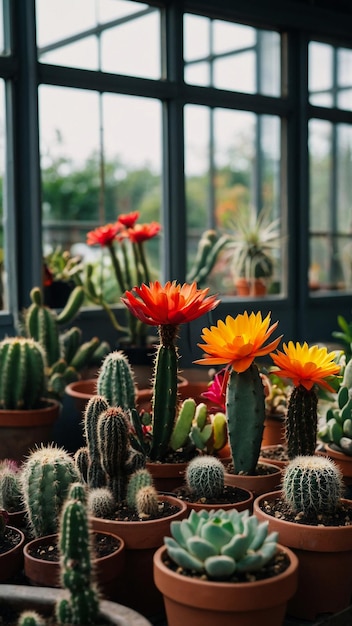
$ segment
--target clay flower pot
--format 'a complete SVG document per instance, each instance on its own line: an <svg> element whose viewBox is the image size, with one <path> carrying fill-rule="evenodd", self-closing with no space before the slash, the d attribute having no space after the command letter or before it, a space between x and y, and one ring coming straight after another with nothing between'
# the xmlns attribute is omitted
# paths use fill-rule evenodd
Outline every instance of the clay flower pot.
<svg viewBox="0 0 352 626"><path fill-rule="evenodd" d="M230 472L225 468L225 483L229 485L236 486L251 491L255 497L262 494L272 491L280 487L282 474L281 469L275 465L260 462L261 465L265 465L269 468L268 473L263 474L251 475L234 474Z"/></svg>
<svg viewBox="0 0 352 626"><path fill-rule="evenodd" d="M272 501L281 496L281 492L273 492L257 497L254 502L253 513L262 521L268 521L270 531L278 531L280 543L291 548L299 560L299 575L297 591L288 604L288 614L296 618L311 620L315 620L319 614L328 613L337 613L348 607L351 601L352 583L352 526L314 526L296 523L274 517L263 510L264 501ZM352 502L343 499L343 502L350 502L352 516Z"/></svg>
<svg viewBox="0 0 352 626"><path fill-rule="evenodd" d="M8 531L16 534L19 542L6 552L0 553L0 584L10 580L16 574L20 572L23 566L23 549L25 542L25 536L22 531L14 527L8 525L5 530L5 534Z"/></svg>
<svg viewBox="0 0 352 626"><path fill-rule="evenodd" d="M278 444L283 444L285 440L285 421L283 413L270 413L272 414L267 414L264 423L264 427L262 441L262 446L266 446Z"/></svg>
<svg viewBox="0 0 352 626"><path fill-rule="evenodd" d="M159 547L154 556L154 577L156 585L163 595L164 600L168 626L201 626L213 626L217 624L224 626L282 626L288 601L294 594L297 586L298 570L298 559L288 548L278 545L278 549L282 550L289 556L290 564L286 571L274 577L259 581L244 583L237 583L201 580L195 577L184 576L168 568L164 561L166 550L165 546Z"/></svg>
<svg viewBox="0 0 352 626"><path fill-rule="evenodd" d="M58 534L53 534L33 539L26 544L23 551L24 555L24 572L30 583L37 586L56 587L60 587L60 562L41 559L33 555L33 551L42 546L53 545L57 544L58 538ZM115 588L119 584L118 579L123 572L125 561L125 545L123 539L115 534L104 532L104 534L111 535L119 541L119 547L113 552L101 557L92 559L92 563L98 587L104 598L109 599L113 596Z"/></svg>
<svg viewBox="0 0 352 626"><path fill-rule="evenodd" d="M187 516L187 508L185 503L172 496L160 495L158 500L166 502L177 507L177 512L167 517L153 520L129 521L111 520L93 517L90 518L93 531L110 532L122 537L125 543L125 569L115 593L113 599L126 605L147 616L153 616L163 611L163 603L162 596L156 587L153 580L153 556L156 549L162 545L164 537L170 534L170 525L173 520L181 519Z"/></svg>

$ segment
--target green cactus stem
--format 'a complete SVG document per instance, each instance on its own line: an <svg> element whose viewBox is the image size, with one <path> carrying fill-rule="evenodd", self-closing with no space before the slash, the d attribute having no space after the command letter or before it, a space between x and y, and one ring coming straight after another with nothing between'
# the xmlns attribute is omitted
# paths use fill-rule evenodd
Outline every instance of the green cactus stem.
<svg viewBox="0 0 352 626"><path fill-rule="evenodd" d="M89 489L88 496L88 510L91 515L95 517L107 519L112 519L115 511L116 505L114 497L110 490L106 487L101 487L97 488L93 488Z"/></svg>
<svg viewBox="0 0 352 626"><path fill-rule="evenodd" d="M228 424L228 433L235 473L255 475L261 446L265 416L265 402L263 390L263 385L257 365L253 363L246 371L239 373L232 370L228 380L226 399L226 413Z"/></svg>
<svg viewBox="0 0 352 626"><path fill-rule="evenodd" d="M194 496L196 500L204 499L216 499L222 494L224 487L224 477L225 469L223 463L218 459L210 455L204 455L193 459L187 465L185 477L187 487Z"/></svg>
<svg viewBox="0 0 352 626"><path fill-rule="evenodd" d="M16 409L34 409L39 408L42 404L42 398L46 395L45 354L40 344L36 340L20 337L4 338L0 343L0 408L9 410Z"/></svg>
<svg viewBox="0 0 352 626"><path fill-rule="evenodd" d="M97 393L105 398L110 406L120 407L125 410L130 410L135 408L136 389L133 371L128 361L127 356L120 350L109 353L104 359L98 376L97 387Z"/></svg>
<svg viewBox="0 0 352 626"><path fill-rule="evenodd" d="M315 389L308 390L301 385L293 388L288 404L285 425L285 437L287 445L287 450L288 458L292 459L299 455L314 455L316 447L317 431L317 407L318 401Z"/></svg>
<svg viewBox="0 0 352 626"><path fill-rule="evenodd" d="M45 626L46 622L45 618L36 611L32 610L26 610L21 613L18 618L16 626Z"/></svg>
<svg viewBox="0 0 352 626"><path fill-rule="evenodd" d="M149 456L152 461L162 461L166 455L169 448L170 440L176 417L177 397L178 357L175 341L177 334L177 327L173 325L163 325L159 327L160 344L157 352L154 371L153 387L152 410L153 418L152 422L153 432L153 441Z"/></svg>
<svg viewBox="0 0 352 626"><path fill-rule="evenodd" d="M109 404L103 396L95 395L88 402L85 409L83 422L84 424L84 434L88 449L88 456L87 479L88 485L92 488L101 487L106 485L106 475L102 465L97 433L98 420L101 414L109 408Z"/></svg>

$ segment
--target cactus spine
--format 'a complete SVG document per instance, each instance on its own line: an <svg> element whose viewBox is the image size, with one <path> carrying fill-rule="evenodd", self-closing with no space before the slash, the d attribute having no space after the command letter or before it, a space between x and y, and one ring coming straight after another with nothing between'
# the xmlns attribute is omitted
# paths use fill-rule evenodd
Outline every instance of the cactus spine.
<svg viewBox="0 0 352 626"><path fill-rule="evenodd" d="M248 369L243 372L238 373L232 370L227 384L226 405L226 413L228 424L228 432L235 472L252 475L256 474L256 468L260 452L265 418L265 402L262 382L257 365L253 362Z"/></svg>
<svg viewBox="0 0 352 626"><path fill-rule="evenodd" d="M21 613L19 617L17 622L17 626L45 626L46 622L44 618L40 614L35 611L30 610L26 610Z"/></svg>
<svg viewBox="0 0 352 626"><path fill-rule="evenodd" d="M218 458L208 455L193 458L189 463L186 469L186 473L185 477L187 487L198 501L202 498L209 499L216 499L222 494L224 487L224 466Z"/></svg>
<svg viewBox="0 0 352 626"><path fill-rule="evenodd" d="M289 459L293 459L299 455L314 455L316 446L317 428L317 404L318 402L316 393L314 389L308 390L301 385L293 388L288 404L285 426L285 437L287 444L287 452Z"/></svg>
<svg viewBox="0 0 352 626"><path fill-rule="evenodd" d="M93 488L89 489L88 496L88 510L91 515L95 517L101 518L112 519L116 506L114 498L110 490L106 487L100 487L98 488Z"/></svg>
<svg viewBox="0 0 352 626"><path fill-rule="evenodd" d="M94 488L106 485L106 481L105 472L102 466L100 454L100 449L98 443L97 430L98 420L101 414L109 408L108 402L101 396L93 396L87 404L84 414L84 433L88 448L88 456L87 481L90 487Z"/></svg>
<svg viewBox="0 0 352 626"><path fill-rule="evenodd" d="M160 343L157 352L154 373L152 407L153 419L153 441L149 456L152 461L163 460L168 450L171 436L175 421L177 404L177 382L178 368L177 364L178 358L175 340L177 333L177 328L173 325L160 325L159 330Z"/></svg>
<svg viewBox="0 0 352 626"><path fill-rule="evenodd" d="M4 508L9 512L13 512L21 510L23 508L21 487L21 477L19 468L12 466L11 463L4 461L0 468L0 508Z"/></svg>
<svg viewBox="0 0 352 626"><path fill-rule="evenodd" d="M61 572L62 584L70 593L70 599L60 599L56 606L56 616L61 624L77 624L82 625L94 624L99 612L99 600L97 591L92 582L92 573L90 539L90 534L85 500L80 499L81 494L76 485L72 485L69 496L64 505L60 522L60 529L59 544L61 555Z"/></svg>
<svg viewBox="0 0 352 626"><path fill-rule="evenodd" d="M61 509L71 484L79 480L78 473L75 468L73 458L63 449L53 445L51 446L43 446L32 452L23 464L21 475L22 492L24 504L32 534L36 537L56 533Z"/></svg>
<svg viewBox="0 0 352 626"><path fill-rule="evenodd" d="M308 455L310 456L299 456L292 460L285 468L283 478L282 489L284 497L293 511L301 511L305 514L313 513L318 514L322 512L331 512L336 508L343 493L343 480L342 475L339 469L333 461L327 458Z"/></svg>
<svg viewBox="0 0 352 626"><path fill-rule="evenodd" d="M18 409L23 409L27 410L39 408L41 404L41 400L46 394L45 359L45 355L40 344L32 339L20 337L4 338L0 343L0 408L9 410Z"/></svg>
<svg viewBox="0 0 352 626"><path fill-rule="evenodd" d="M104 359L98 376L97 387L97 393L106 399L110 406L120 407L125 410L129 410L135 408L135 399L136 391L133 372L127 358L122 351L115 351L108 354Z"/></svg>

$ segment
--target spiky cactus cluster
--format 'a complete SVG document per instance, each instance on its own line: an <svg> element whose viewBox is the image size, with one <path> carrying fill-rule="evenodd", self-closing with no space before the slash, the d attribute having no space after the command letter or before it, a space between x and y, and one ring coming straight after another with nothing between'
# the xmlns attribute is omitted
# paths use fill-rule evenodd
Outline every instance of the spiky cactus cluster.
<svg viewBox="0 0 352 626"><path fill-rule="evenodd" d="M104 359L98 375L97 386L97 393L105 398L109 405L115 407L119 406L125 410L135 409L136 388L133 371L125 354L120 349L109 353Z"/></svg>
<svg viewBox="0 0 352 626"><path fill-rule="evenodd" d="M61 579L63 587L69 591L71 597L60 599L56 604L56 616L60 624L73 624L86 625L95 623L99 610L99 599L97 590L93 582L91 556L90 533L83 486L73 484L63 507L60 523L59 544L61 555Z"/></svg>
<svg viewBox="0 0 352 626"><path fill-rule="evenodd" d="M228 427L228 433L235 473L241 473L251 475L255 474L261 447L265 416L265 399L262 380L257 366L254 362L243 372L231 371L227 385L226 400L226 412Z"/></svg>
<svg viewBox="0 0 352 626"><path fill-rule="evenodd" d="M228 511L220 510L207 511L203 510L197 512L192 510L188 518L181 521L172 521L170 528L172 537L165 537L164 541L170 558L183 569L196 571L201 574L206 574L210 579L227 580L236 572L251 572L260 570L276 554L277 546L278 532L268 533L268 522L259 522L257 517L249 514L248 510L241 512L233 509Z"/></svg>
<svg viewBox="0 0 352 626"><path fill-rule="evenodd" d="M75 467L73 459L64 449L54 445L42 446L31 453L22 466L21 477L21 486L24 505L32 534L36 537L52 534L57 532L59 516L70 486L74 482L79 481L79 475Z"/></svg>
<svg viewBox="0 0 352 626"><path fill-rule="evenodd" d="M330 512L336 509L343 492L343 481L341 472L334 462L328 458L308 455L310 456L299 456L294 459L286 466L283 476L282 489L284 497L293 511L303 512L304 514Z"/></svg>
<svg viewBox="0 0 352 626"><path fill-rule="evenodd" d="M19 337L11 337L3 339L0 343L0 408L9 410L18 409L35 409L40 407L42 403L42 398L45 397L47 388L45 371L46 359L45 354L40 344L36 340Z"/></svg>
<svg viewBox="0 0 352 626"><path fill-rule="evenodd" d="M0 506L7 510L8 512L12 512L21 510L23 506L22 500L21 483L21 477L20 468L7 460L4 460L0 465Z"/></svg>
<svg viewBox="0 0 352 626"><path fill-rule="evenodd" d="M337 397L337 406L330 406L326 414L326 423L322 426L318 432L318 438L324 442L333 444L339 448L341 452L350 456L352 455L352 388L343 384L340 388ZM350 363L346 366L345 375L347 369L351 372Z"/></svg>
<svg viewBox="0 0 352 626"><path fill-rule="evenodd" d="M31 610L26 610L21 613L17 621L17 626L45 626L46 622L43 616L40 615L37 611Z"/></svg>
<svg viewBox="0 0 352 626"><path fill-rule="evenodd" d="M202 498L209 499L216 499L223 492L224 486L224 466L222 462L215 457L208 455L204 455L193 459L189 462L186 469L185 478L187 487L194 495L197 500Z"/></svg>
<svg viewBox="0 0 352 626"><path fill-rule="evenodd" d="M144 518L154 516L158 511L158 500L157 493L153 484L153 477L147 469L139 469L130 478L127 487L127 495L126 499L128 506L132 509L136 510L139 517Z"/></svg>
<svg viewBox="0 0 352 626"><path fill-rule="evenodd" d="M287 445L287 453L289 459L293 459L299 455L314 455L316 447L318 417L317 416L317 410L318 400L316 392L314 388L307 390L304 386L300 385L293 388L288 403L285 425L285 438Z"/></svg>

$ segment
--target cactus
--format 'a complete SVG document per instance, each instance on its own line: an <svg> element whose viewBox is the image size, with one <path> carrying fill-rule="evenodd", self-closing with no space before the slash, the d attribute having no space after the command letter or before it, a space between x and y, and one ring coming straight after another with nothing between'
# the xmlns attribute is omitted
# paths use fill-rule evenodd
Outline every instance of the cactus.
<svg viewBox="0 0 352 626"><path fill-rule="evenodd" d="M215 230L209 229L203 233L199 241L196 256L192 267L187 274L187 282L190 283L194 281L197 283L199 288L205 284L206 280L214 266L221 251L231 240L229 236L225 235L219 236Z"/></svg>
<svg viewBox="0 0 352 626"><path fill-rule="evenodd" d="M334 462L328 458L308 455L309 456L299 456L289 462L284 471L282 485L283 494L286 501L292 510L302 512L305 514L313 513L317 514L325 512L331 512L335 510L343 493L343 480L341 472Z"/></svg>
<svg viewBox="0 0 352 626"><path fill-rule="evenodd" d="M0 507L4 508L9 512L13 512L21 510L23 508L21 487L21 477L19 468L9 462L4 461L0 466Z"/></svg>
<svg viewBox="0 0 352 626"><path fill-rule="evenodd" d="M24 505L32 534L36 537L56 533L57 531L59 515L70 485L80 479L71 456L63 449L53 444L41 447L32 452L23 464L21 474L21 482Z"/></svg>
<svg viewBox="0 0 352 626"><path fill-rule="evenodd" d="M4 338L0 343L0 408L9 410L18 409L22 409L27 410L39 408L42 404L42 399L46 394L45 357L44 351L39 343L34 340L21 337Z"/></svg>
<svg viewBox="0 0 352 626"><path fill-rule="evenodd" d="M337 402L336 406L330 406L326 414L326 423L318 430L318 438L326 443L330 443L337 447L341 452L350 456L352 455L352 394L351 396L352 389L343 384L340 388L337 397ZM351 360L346 368L350 368Z"/></svg>
<svg viewBox="0 0 352 626"><path fill-rule="evenodd" d="M84 414L84 434L87 444L88 452L87 482L91 488L106 486L106 477L105 472L102 466L100 455L100 449L98 444L97 429L98 420L101 414L109 408L109 405L103 396L96 395L91 398L90 399L86 406Z"/></svg>
<svg viewBox="0 0 352 626"><path fill-rule="evenodd" d="M144 468L136 470L131 476L128 482L127 488L126 499L128 507L132 509L136 509L136 499L138 491L143 488L148 486L148 487L153 485L153 480L152 476L148 470Z"/></svg>
<svg viewBox="0 0 352 626"><path fill-rule="evenodd" d="M251 475L255 474L261 446L265 416L265 400L262 382L257 365L253 362L244 372L231 371L227 385L226 404L226 410L229 440L236 474L242 473Z"/></svg>
<svg viewBox="0 0 352 626"><path fill-rule="evenodd" d="M318 421L317 414L317 408L318 400L316 392L314 388L308 390L302 385L293 388L289 399L285 423L285 437L287 445L287 453L289 459L293 459L299 455L314 455L316 446L317 430L317 425Z"/></svg>
<svg viewBox="0 0 352 626"><path fill-rule="evenodd" d="M92 581L92 572L90 538L90 533L86 505L79 497L79 491L76 485L72 485L67 499L64 504L60 521L59 544L61 555L61 579L63 587L69 591L71 597L58 600L56 607L56 616L60 624L78 624L83 625L94 624L99 612L99 599L97 591Z"/></svg>
<svg viewBox="0 0 352 626"><path fill-rule="evenodd" d="M21 613L18 618L17 622L17 626L45 626L46 622L45 618L36 611L32 610L26 610Z"/></svg>
<svg viewBox="0 0 352 626"><path fill-rule="evenodd" d="M95 488L89 489L88 496L88 510L91 515L95 517L108 519L112 519L115 511L116 505L114 498L110 490L106 487Z"/></svg>
<svg viewBox="0 0 352 626"><path fill-rule="evenodd" d="M5 531L8 521L9 517L7 511L2 509L0 509L0 538L4 537Z"/></svg>
<svg viewBox="0 0 352 626"><path fill-rule="evenodd" d="M136 387L134 380L134 374L126 356L123 352L118 350L110 353L104 358L98 377L97 386L97 393L105 398L110 406L120 407L126 410L135 408Z"/></svg>
<svg viewBox="0 0 352 626"><path fill-rule="evenodd" d="M157 516L158 510L158 497L157 492L153 485L150 485L140 488L136 495L136 508L138 516L142 519L144 519Z"/></svg>
<svg viewBox="0 0 352 626"><path fill-rule="evenodd" d="M197 500L202 498L209 499L216 499L222 494L224 487L224 466L218 458L208 455L193 458L187 465L185 477L187 487Z"/></svg>
<svg viewBox="0 0 352 626"><path fill-rule="evenodd" d="M153 395L152 402L153 424L153 440L149 456L152 461L159 461L163 460L168 450L170 440L176 417L177 401L177 394L178 356L175 344L175 339L178 328L173 325L161 325L159 328L160 343L158 347L154 369L153 382Z"/></svg>
<svg viewBox="0 0 352 626"><path fill-rule="evenodd" d="M170 527L171 537L165 537L164 541L169 557L182 568L203 574L210 579L227 581L236 572L253 572L262 569L274 556L277 550L278 532L268 533L268 522L259 522L257 517L249 514L248 510L240 512L233 509L228 511L218 510L196 512L192 510L188 518L181 521L172 521Z"/></svg>

